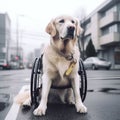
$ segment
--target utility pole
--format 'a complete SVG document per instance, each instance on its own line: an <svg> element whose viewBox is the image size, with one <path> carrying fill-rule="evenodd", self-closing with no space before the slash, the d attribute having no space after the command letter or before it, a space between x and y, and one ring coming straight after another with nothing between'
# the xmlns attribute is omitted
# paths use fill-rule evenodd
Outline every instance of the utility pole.
<svg viewBox="0 0 120 120"><path fill-rule="evenodd" d="M18 21L19 23L18 18L20 16L17 16L16 23L16 55L18 58L19 54L19 31L18 28L19 30L18 26L19 28L18 23L19 25Z"/></svg>
<svg viewBox="0 0 120 120"><path fill-rule="evenodd" d="M17 46L16 51L16 55L19 56L19 17L24 17L24 15L17 15L16 22L16 48Z"/></svg>
<svg viewBox="0 0 120 120"><path fill-rule="evenodd" d="M19 66L21 57L20 54L20 50L19 37L19 17L24 17L24 15L17 15L16 22L16 61L18 66Z"/></svg>

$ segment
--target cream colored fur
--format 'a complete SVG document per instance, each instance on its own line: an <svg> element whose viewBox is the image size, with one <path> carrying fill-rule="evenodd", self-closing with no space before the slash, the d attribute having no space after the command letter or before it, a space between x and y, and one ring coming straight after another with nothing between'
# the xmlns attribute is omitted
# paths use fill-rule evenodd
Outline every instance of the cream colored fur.
<svg viewBox="0 0 120 120"><path fill-rule="evenodd" d="M88 112L87 111L87 109L83 104L80 95L80 89L79 91L80 85L80 79L78 74L79 64L79 57L80 59L79 51L77 45L77 38L79 35L81 31L81 29L79 23L77 19L70 16L61 16L51 20L49 24L48 24L46 28L46 32L51 36L50 40L50 44L45 48L43 58L43 67L42 86L42 93L41 100L39 106L33 111L34 115L39 116L45 115L47 107L48 96L51 86L51 85L58 86L63 86L71 84L72 86L72 88L59 91L58 93L60 96L62 101L65 102L66 102L65 97L67 93L67 102L71 104L75 103L75 105L77 112L84 113ZM30 100L29 96L25 95L22 99L22 97L16 97L18 98L16 101L21 104L28 105L30 105ZM65 73L66 71L69 67L71 63L74 59L77 61L70 75L66 76ZM69 33L68 30L69 26L70 27L73 29L72 32ZM70 58L71 58L72 55L73 59L69 59L68 61L67 57Z"/></svg>

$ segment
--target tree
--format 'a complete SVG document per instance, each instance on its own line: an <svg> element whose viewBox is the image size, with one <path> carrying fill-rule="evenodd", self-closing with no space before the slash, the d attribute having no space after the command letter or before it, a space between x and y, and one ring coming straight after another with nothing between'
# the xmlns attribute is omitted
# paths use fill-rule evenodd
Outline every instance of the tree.
<svg viewBox="0 0 120 120"><path fill-rule="evenodd" d="M85 47L84 49L85 43L84 39L85 37L85 32L86 30L84 22L86 17L86 10L82 7L81 7L77 9L75 15L79 20L80 22L80 26L81 26L83 30L80 36L79 37L78 41L78 45L81 55L80 57L84 60L85 58Z"/></svg>
<svg viewBox="0 0 120 120"><path fill-rule="evenodd" d="M86 10L84 7L80 7L78 8L77 8L74 14L74 15L77 19L81 21L81 20L85 19L86 15L87 17Z"/></svg>
<svg viewBox="0 0 120 120"><path fill-rule="evenodd" d="M96 51L91 39L90 40L86 48L86 56L88 57L92 57L97 55L96 52Z"/></svg>

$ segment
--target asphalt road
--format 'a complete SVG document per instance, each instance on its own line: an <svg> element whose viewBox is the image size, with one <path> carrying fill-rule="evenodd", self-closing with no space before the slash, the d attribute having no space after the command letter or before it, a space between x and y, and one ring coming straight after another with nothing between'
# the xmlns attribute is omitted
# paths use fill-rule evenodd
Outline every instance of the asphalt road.
<svg viewBox="0 0 120 120"><path fill-rule="evenodd" d="M86 114L80 114L76 113L75 107L70 105L62 104L59 100L54 94L50 93L50 98L48 103L48 107L46 115L42 117L35 117L32 112L34 108L29 109L25 110L27 109L20 108L19 112L17 116L17 120L108 120L120 120L120 71L116 70L106 71L107 70L89 71L91 70L87 71L88 85L88 89L87 96L84 102L88 109L88 113ZM31 70L25 69L26 70L22 70L0 71L0 120L4 120L4 119L8 113L11 108L13 101L14 96L19 92L22 87L22 86L27 85L31 82L30 81Z"/></svg>

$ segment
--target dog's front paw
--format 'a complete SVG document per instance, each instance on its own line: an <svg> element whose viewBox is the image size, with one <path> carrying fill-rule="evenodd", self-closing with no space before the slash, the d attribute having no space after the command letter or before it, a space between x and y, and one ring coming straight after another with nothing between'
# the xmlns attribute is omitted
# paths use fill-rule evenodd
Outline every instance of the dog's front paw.
<svg viewBox="0 0 120 120"><path fill-rule="evenodd" d="M40 116L45 115L47 107L45 106L37 106L39 107L35 109L33 113L35 116Z"/></svg>
<svg viewBox="0 0 120 120"><path fill-rule="evenodd" d="M82 113L87 113L87 109L86 106L85 106L82 104L76 104L76 108L77 112Z"/></svg>

